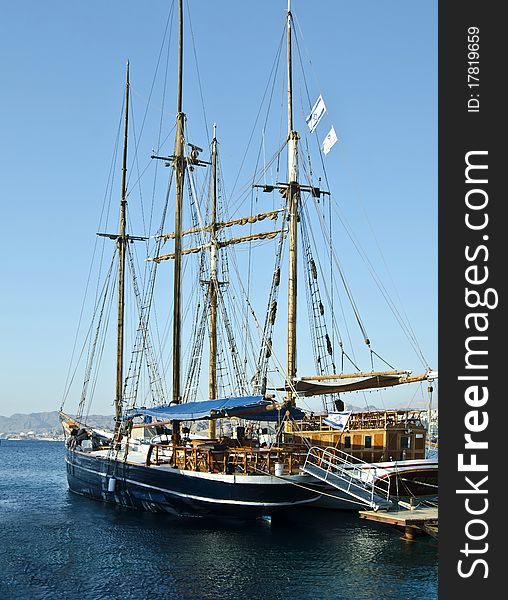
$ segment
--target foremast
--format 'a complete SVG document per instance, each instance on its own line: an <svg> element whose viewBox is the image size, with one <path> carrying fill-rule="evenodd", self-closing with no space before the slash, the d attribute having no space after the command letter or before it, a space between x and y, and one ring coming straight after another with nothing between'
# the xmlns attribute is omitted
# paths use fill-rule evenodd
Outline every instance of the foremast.
<svg viewBox="0 0 508 600"><path fill-rule="evenodd" d="M123 381L124 359L124 325L125 303L125 273L126 251L127 236L126 231L126 207L127 203L126 196L127 156L128 128L129 98L129 63L127 60L126 71L125 100L124 133L122 164L121 191L120 213L119 226L119 234L117 238L117 244L119 259L118 294L117 350L116 388L115 401L115 436L119 431L121 423L123 406Z"/></svg>
<svg viewBox="0 0 508 600"><path fill-rule="evenodd" d="M122 423L124 404L124 370L125 322L125 284L127 244L136 241L146 241L147 237L134 236L127 233L127 164L128 130L129 98L130 93L129 72L129 62L127 61L126 68L124 131L122 162L121 190L119 222L119 233L96 233L101 237L108 238L116 242L118 254L118 282L117 315L116 374L115 398L114 402L115 410L115 418L114 437L117 448L123 435ZM84 399L82 395L79 412L80 416Z"/></svg>

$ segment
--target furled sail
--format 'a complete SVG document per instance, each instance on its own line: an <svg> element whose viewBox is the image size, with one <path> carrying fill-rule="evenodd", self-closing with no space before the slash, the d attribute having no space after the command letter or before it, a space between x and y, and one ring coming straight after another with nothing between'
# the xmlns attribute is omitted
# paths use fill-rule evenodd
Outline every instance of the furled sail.
<svg viewBox="0 0 508 600"><path fill-rule="evenodd" d="M285 230L281 229L248 235L247 236L237 237L217 242L217 247L222 247L247 241L254 241L259 240L272 239ZM211 244L205 244L200 246L181 250L181 254L187 254L196 253L211 247ZM149 261L161 262L162 260L175 259L175 253L169 253L167 254L161 255L154 257L148 258Z"/></svg>
<svg viewBox="0 0 508 600"><path fill-rule="evenodd" d="M279 213L283 211L283 209L275 210L259 214L242 217L228 221L219 221L214 224L215 229L217 230L237 225L251 224L257 222L267 219L276 220ZM182 235L186 235L194 233L208 232L212 230L212 225L206 225L202 227L194 227L182 231ZM172 232L167 234L162 234L159 238L166 239L174 239L176 233Z"/></svg>
<svg viewBox="0 0 508 600"><path fill-rule="evenodd" d="M375 389L416 382L429 379L429 373L421 375L411 376L406 372L392 374L374 374L370 375L362 374L356 377L352 376L347 378L339 378L339 375L335 376L339 380L335 381L326 381L308 378L294 379L290 388L302 396L312 396L364 390ZM283 388L277 388L278 392L288 390L287 386ZM329 380L334 376L328 376Z"/></svg>

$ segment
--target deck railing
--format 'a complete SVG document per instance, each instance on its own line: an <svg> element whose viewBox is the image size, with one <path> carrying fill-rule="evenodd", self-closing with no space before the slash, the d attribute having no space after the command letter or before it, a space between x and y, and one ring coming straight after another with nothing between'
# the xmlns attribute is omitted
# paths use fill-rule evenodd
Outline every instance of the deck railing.
<svg viewBox="0 0 508 600"><path fill-rule="evenodd" d="M347 430L353 431L362 429L366 430L379 429L404 428L411 427L424 429L420 416L420 411L377 411L375 412L352 413L348 419ZM319 415L312 419L296 421L291 422L287 431L297 434L300 432L319 431L338 431L323 422L327 415Z"/></svg>
<svg viewBox="0 0 508 600"><path fill-rule="evenodd" d="M252 475L261 474L269 474L280 476L299 473L306 456L306 452L284 450L276 448L230 448L218 449L211 447L203 448L198 446L194 447L174 447L169 444L151 444L148 450L146 461L146 465L161 465L166 464L177 469L192 471L215 473Z"/></svg>

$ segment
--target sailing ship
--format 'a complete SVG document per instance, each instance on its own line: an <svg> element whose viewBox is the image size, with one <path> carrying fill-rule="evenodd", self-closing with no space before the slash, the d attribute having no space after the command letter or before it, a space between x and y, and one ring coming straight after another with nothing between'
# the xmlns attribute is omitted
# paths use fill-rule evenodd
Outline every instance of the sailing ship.
<svg viewBox="0 0 508 600"><path fill-rule="evenodd" d="M76 417L60 412L66 439L67 478L71 492L127 507L186 515L218 514L245 518L268 515L300 506L316 505L325 498L331 506L344 507L343 494L305 469L313 446L368 460L362 468L375 465L376 478L403 477L408 493L421 491L408 485L409 479L432 487L437 464L428 465L420 451L420 439L425 447L425 432L415 415L352 416L338 433L330 419L345 408L340 395L346 392L385 387L433 379L430 371L415 377L406 371L337 373L317 280L317 269L307 228L303 195L318 201L331 194L310 181L306 185L299 180L300 137L294 126L292 55L293 19L289 2L287 14L287 137L277 156L287 153L286 181L267 184L255 178L250 188L280 195L283 206L237 219L218 214L218 145L215 128L208 162L199 157L203 150L187 140L186 116L183 110L183 7L179 0L178 86L174 152L171 156L151 155L171 166L175 189L174 232L158 232L155 255L147 261L151 269L144 291L135 290L140 314L131 364L125 373L125 316L127 265L133 270L129 246L147 239L127 232L127 162L130 84L127 64L124 106L122 169L119 232L98 234L115 242L118 260L115 417L113 432L101 431L87 425L84 415L91 369L87 367L84 385ZM228 277L226 251L236 245L274 239L278 240L264 326L257 322L261 332L254 372L250 381L242 363L224 301ZM159 390L160 375L151 343L150 314L156 269L165 260L173 262L172 381L170 402ZM302 238L308 274L312 336L317 375L297 379L297 309L299 228L303 231ZM182 289L185 256L199 256L198 287L203 293L203 304L197 304L185 385L183 388L182 313L188 302ZM287 287L286 363L283 369L277 358L274 337L284 246L288 246ZM204 220L192 173L201 167L210 171L210 193L208 213ZM207 401L196 400L205 332L209 331ZM283 225L268 231L234 237L225 235L233 227L280 219ZM325 415L310 414L297 405L302 399L314 396L330 398ZM140 401L139 381L142 360L149 371L150 402ZM184 184L190 187L192 225L184 229ZM269 364L275 360L284 380L277 386L270 377ZM222 395L227 386L219 384L220 362L228 371L230 395ZM162 254L162 244L173 241L174 251ZM184 248L184 240L194 236L196 246ZM219 331L227 340L226 350L220 348ZM246 293L247 308L253 311ZM345 467L356 471L354 463Z"/></svg>

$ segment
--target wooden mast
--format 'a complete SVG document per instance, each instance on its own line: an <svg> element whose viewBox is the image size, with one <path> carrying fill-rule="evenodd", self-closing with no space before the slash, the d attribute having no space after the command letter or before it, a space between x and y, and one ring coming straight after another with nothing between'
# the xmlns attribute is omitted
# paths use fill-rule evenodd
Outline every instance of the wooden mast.
<svg viewBox="0 0 508 600"><path fill-rule="evenodd" d="M290 0L288 0L287 29L287 69L288 91L288 182L287 195L289 218L289 261L288 284L288 321L286 378L288 391L286 396L288 401L294 404L294 395L291 389L292 382L296 375L296 330L297 308L297 234L299 191L297 161L298 134L293 129L292 86L291 24L292 20Z"/></svg>
<svg viewBox="0 0 508 600"><path fill-rule="evenodd" d="M173 403L181 403L180 380L181 350L181 296L182 216L183 189L185 170L184 147L184 124L185 116L182 110L182 84L183 62L183 13L182 0L179 0L179 41L178 64L178 89L175 146L173 165L175 171L176 185L175 212L175 253L173 299L173 360L172 399Z"/></svg>
<svg viewBox="0 0 508 600"><path fill-rule="evenodd" d="M125 301L125 262L127 237L126 232L126 185L127 163L128 122L129 102L129 63L127 60L126 71L125 102L124 131L121 190L120 215L119 234L117 238L117 243L119 258L118 295L117 351L116 387L115 404L115 433L118 433L120 428L123 405L123 365L124 343L124 323Z"/></svg>
<svg viewBox="0 0 508 600"><path fill-rule="evenodd" d="M216 235L217 209L217 150L216 127L214 124L214 134L212 142L212 198L210 231L211 235L210 258L210 273L209 290L210 312L209 335L209 399L217 399L217 306L218 292L217 253L218 249ZM214 439L216 435L216 422L212 418L209 422L209 438Z"/></svg>

